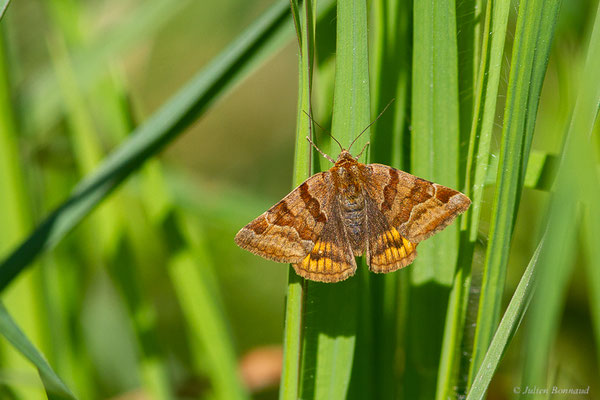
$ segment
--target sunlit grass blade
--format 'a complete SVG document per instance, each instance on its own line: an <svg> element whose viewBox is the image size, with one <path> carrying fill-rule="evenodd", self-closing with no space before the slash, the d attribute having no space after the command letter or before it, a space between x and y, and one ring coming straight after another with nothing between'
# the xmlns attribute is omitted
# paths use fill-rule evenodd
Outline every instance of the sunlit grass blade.
<svg viewBox="0 0 600 400"><path fill-rule="evenodd" d="M312 122L308 115L312 115L311 106L312 74L314 51L314 10L313 0L305 0L300 3L296 0L290 2L299 47L298 66L298 93L296 123L296 139L295 148L293 188L299 185L312 174L311 147L306 138L312 136ZM279 395L280 399L292 400L298 398L301 389L300 382L302 371L302 347L304 318L303 313L306 282L296 274L290 265L288 273L288 281L286 301L284 335L283 339L284 355Z"/></svg>
<svg viewBox="0 0 600 400"><path fill-rule="evenodd" d="M456 2L452 0L435 2L414 2L411 119L412 125L410 163L410 172L419 177L459 190L459 148L460 132L458 58L456 14ZM448 296L455 272L458 250L458 224L454 224L434 238L419 245L418 256L409 271L410 277L409 309L406 323L406 359L404 385L404 397L412 399L429 399L434 397L436 390L436 382Z"/></svg>
<svg viewBox="0 0 600 400"><path fill-rule="evenodd" d="M587 51L587 58L565 143L548 215L548 250L544 252L540 258L539 279L538 291L533 301L527 337L524 343L523 386L547 387L549 373L549 355L558 333L560 320L566 297L570 275L575 265L576 235L580 215L578 203L582 200L597 203L598 198L592 199L589 194L598 193L597 165L590 149L594 149L593 131L600 102L600 84L595 78L600 68L600 8L598 8L593 30ZM586 188L593 185L593 189ZM591 280L596 281L592 275Z"/></svg>
<svg viewBox="0 0 600 400"><path fill-rule="evenodd" d="M0 291L5 288L30 262L42 252L54 246L98 204L108 196L117 186L146 161L177 136L203 113L207 107L236 82L247 74L248 70L269 54L269 48L290 32L283 29L288 15L287 2L278 2L249 28L233 43L184 87L169 101L141 126L133 132L130 138L107 157L99 167L76 186L69 198L38 226L31 236L0 264Z"/></svg>
<svg viewBox="0 0 600 400"><path fill-rule="evenodd" d="M544 239L542 238L523 275L515 291L500 323L495 333L485 356L479 369L476 373L475 377L467 396L466 400L478 400L483 399L496 370L507 347L519 326L532 298L535 287L535 271L541 249L544 245Z"/></svg>
<svg viewBox="0 0 600 400"><path fill-rule="evenodd" d="M355 363L355 346L359 335L358 328L359 312L368 308L366 295L360 295L365 286L364 275L368 272L362 267L357 273L358 276L336 284L306 282L304 295L303 322L305 328L303 332L302 367L300 398L344 398L348 396L361 396L360 391L367 390L368 384L361 380L366 377L363 371L366 365ZM367 42L367 8L364 0L353 0L338 3L337 16L336 60L332 133L346 148L370 122L369 81ZM368 139L368 131L352 148L355 155L359 151ZM351 394L350 388L353 378L361 382Z"/></svg>
<svg viewBox="0 0 600 400"><path fill-rule="evenodd" d="M399 2L395 0L380 0L375 2L371 26L375 31L372 49L373 66L371 70L372 102L372 120L393 100L393 103L371 128L370 161L388 165L403 170L407 170L410 150L406 144L409 143L409 119L411 55L412 2ZM373 341L372 390L371 398L396 398L398 386L397 369L397 352L390 350L398 347L399 293L399 280L402 273L372 274L370 278L371 311L372 315L372 336L378 340Z"/></svg>
<svg viewBox="0 0 600 400"><path fill-rule="evenodd" d="M456 2L456 32L458 73L459 125L459 181L461 188L464 183L466 172L467 155L474 112L474 104L476 100L476 89L478 77L477 72L480 66L479 45L482 27L484 18L482 7L483 0L462 0Z"/></svg>
<svg viewBox="0 0 600 400"><path fill-rule="evenodd" d="M500 315L501 299L504 287L509 250L524 177L529 153L529 145L533 131L530 121L534 121L542 85L530 85L530 81L536 82L544 78L554 27L553 21L557 18L559 1L545 1L537 0L520 4L513 48L502 132L502 141L498 167L496 190L493 203L488 245L486 253L473 350L473 359L469 376L472 380L481 363L496 327Z"/></svg>
<svg viewBox="0 0 600 400"><path fill-rule="evenodd" d="M471 198L472 202L470 210L462 221L463 229L468 229L470 243L477 239L483 192L489 164L491 140L494 124L504 49L510 6L510 2L489 0L486 10L486 16L481 54L482 58L479 68L474 116L472 123L468 155L467 170L464 192Z"/></svg>
<svg viewBox="0 0 600 400"><path fill-rule="evenodd" d="M24 356L35 365L43 382L47 395L50 400L75 399L75 397L68 387L61 380L47 362L16 324L4 306L0 302L0 333Z"/></svg>
<svg viewBox="0 0 600 400"><path fill-rule="evenodd" d="M452 188L459 188L459 127L458 58L457 52L455 0L445 0L438 2L417 2L414 6L414 33L413 56L412 97L411 173L421 177ZM421 283L432 280L446 286L450 286L454 274L458 244L458 227L455 223L431 241L419 245L419 256L411 269L413 283Z"/></svg>

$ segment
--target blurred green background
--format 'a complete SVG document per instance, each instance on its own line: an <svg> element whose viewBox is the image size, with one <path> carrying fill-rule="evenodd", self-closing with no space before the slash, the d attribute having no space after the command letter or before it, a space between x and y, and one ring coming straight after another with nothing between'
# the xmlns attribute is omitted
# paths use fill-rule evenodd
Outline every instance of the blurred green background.
<svg viewBox="0 0 600 400"><path fill-rule="evenodd" d="M67 385L81 398L211 398L217 385L212 367L226 371L237 363L265 378L264 384L245 381L254 398L276 398L280 357L277 347L282 341L284 301L288 268L241 251L232 240L238 229L288 193L292 179L298 70L297 48L290 16L288 42L234 89L213 105L205 115L120 188L50 252L43 255L4 292L2 298L9 312ZM13 0L1 22L2 113L1 117L0 258L4 258L68 195L75 184L88 173L140 123L150 115L274 2L267 0L170 0L47 1ZM564 0L542 94L533 146L535 152L556 155L560 150L568 120L580 74L572 60L582 56L598 1ZM574 253L574 270L550 367L563 386L592 386L589 398L600 398L598 357L590 316L588 287L583 271L586 260L579 246ZM546 190L529 188L523 191L510 258L506 295L507 302L535 249L549 196ZM36 370L5 341L0 339L0 398L42 398L46 395ZM521 369L521 329L501 364L488 394L489 399L510 399ZM485 240L491 204L484 199L481 241ZM210 344L224 339L230 352L212 354ZM206 308L218 311L214 320L191 315ZM186 273L202 265L202 274L197 280ZM499 128L492 145L496 154L499 149ZM217 365L231 355L233 365ZM208 333L204 323L216 327ZM508 30L514 32L514 15ZM508 78L507 58L503 80ZM317 122L329 116L315 115Z"/></svg>

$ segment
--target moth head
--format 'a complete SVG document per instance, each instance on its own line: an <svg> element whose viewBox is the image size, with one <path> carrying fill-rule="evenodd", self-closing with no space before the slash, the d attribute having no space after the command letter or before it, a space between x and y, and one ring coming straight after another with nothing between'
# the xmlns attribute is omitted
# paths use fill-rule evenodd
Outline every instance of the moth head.
<svg viewBox="0 0 600 400"><path fill-rule="evenodd" d="M336 164L338 164L345 161L356 161L356 158L352 156L352 155L348 150L342 149L340 153L336 162Z"/></svg>

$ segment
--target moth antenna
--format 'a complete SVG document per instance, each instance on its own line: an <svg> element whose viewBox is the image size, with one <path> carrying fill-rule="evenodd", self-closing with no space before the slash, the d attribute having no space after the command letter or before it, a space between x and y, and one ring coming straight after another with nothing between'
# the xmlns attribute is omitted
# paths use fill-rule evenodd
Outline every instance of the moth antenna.
<svg viewBox="0 0 600 400"><path fill-rule="evenodd" d="M356 157L356 159L359 159L360 158L362 154L365 150L370 144L370 142L367 142L363 148L360 152Z"/></svg>
<svg viewBox="0 0 600 400"><path fill-rule="evenodd" d="M310 138L308 135L306 138L313 147L325 158L329 161L335 164L335 160L334 160L329 156L319 149L316 145Z"/></svg>
<svg viewBox="0 0 600 400"><path fill-rule="evenodd" d="M322 131L327 132L332 139L337 143L340 148L340 151L343 151L343 148L341 144L331 133L326 130L319 124L314 120L310 114L303 110L303 111L310 119L313 123L319 127Z"/></svg>
<svg viewBox="0 0 600 400"><path fill-rule="evenodd" d="M352 146L361 135L380 118L387 109L392 103L395 99L396 98L392 98L390 101L373 121L365 128L363 130L351 143L348 149L349 152Z"/></svg>

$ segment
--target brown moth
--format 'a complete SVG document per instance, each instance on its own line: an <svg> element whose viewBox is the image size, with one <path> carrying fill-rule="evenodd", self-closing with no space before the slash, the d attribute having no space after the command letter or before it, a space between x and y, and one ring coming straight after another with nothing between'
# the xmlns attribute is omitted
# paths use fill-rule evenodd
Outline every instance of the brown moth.
<svg viewBox="0 0 600 400"><path fill-rule="evenodd" d="M327 171L318 173L310 177L275 205L240 230L234 238L238 246L262 257L284 263L291 263L297 274L307 279L324 282L336 282L344 280L353 275L357 269L355 257L366 253L366 261L371 271L378 273L387 273L409 265L415 258L417 244L445 228L459 215L467 210L471 202L468 197L457 191L382 164L362 164L347 150L342 149L337 161L324 154L307 138L320 153L335 165Z"/></svg>

